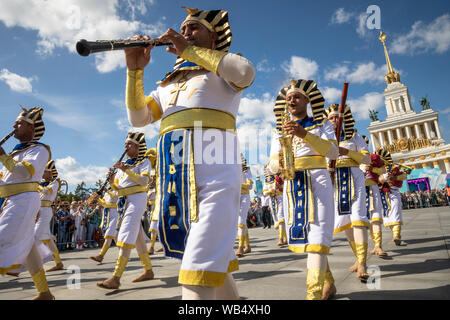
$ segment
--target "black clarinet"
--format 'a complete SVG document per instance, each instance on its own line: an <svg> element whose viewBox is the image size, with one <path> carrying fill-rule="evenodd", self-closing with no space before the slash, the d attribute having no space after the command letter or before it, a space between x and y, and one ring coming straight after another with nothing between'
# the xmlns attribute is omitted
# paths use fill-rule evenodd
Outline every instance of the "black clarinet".
<svg viewBox="0 0 450 320"><path fill-rule="evenodd" d="M145 40L128 40L124 39L112 40L105 40L89 41L82 39L77 42L76 47L77 52L82 56L87 56L92 53L116 50L122 50L130 48L144 47L151 46L169 46L173 45L172 42L165 42L157 39Z"/></svg>
<svg viewBox="0 0 450 320"><path fill-rule="evenodd" d="M14 130L11 132L0 141L0 146L4 144L7 140L13 136L15 132L15 130Z"/></svg>

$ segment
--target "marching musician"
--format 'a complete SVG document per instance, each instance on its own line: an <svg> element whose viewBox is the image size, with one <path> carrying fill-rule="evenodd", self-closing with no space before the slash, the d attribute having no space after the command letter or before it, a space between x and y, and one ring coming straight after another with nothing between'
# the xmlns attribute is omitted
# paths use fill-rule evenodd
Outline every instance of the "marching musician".
<svg viewBox="0 0 450 320"><path fill-rule="evenodd" d="M52 159L46 165L43 176L43 180L40 184L40 193L41 205L37 221L35 227L36 238L46 244L52 252L52 255L56 265L45 271L50 272L64 269L64 266L59 255L59 252L51 234L50 228L50 224L53 213L51 207L61 186L61 182L58 176L58 172L55 163ZM42 257L44 264L45 262L44 257Z"/></svg>
<svg viewBox="0 0 450 320"><path fill-rule="evenodd" d="M6 154L4 150L0 145L0 161L4 166L0 173L0 275L25 266L30 273L38 293L34 298L38 300L50 300L54 298L49 289L43 266L42 260L37 247L41 246L46 247L42 242L36 240L34 231L36 218L41 204L39 192L39 183L43 176L46 165L51 159L50 147L38 142L45 132L45 127L42 119L43 109L39 107L35 107L28 110L23 108L14 124L14 137L21 142L15 146L11 154Z"/></svg>
<svg viewBox="0 0 450 320"><path fill-rule="evenodd" d="M277 121L277 127L272 136L272 143L268 168L270 174L276 174L285 170L292 170L296 173L294 179L289 180L284 177L283 200L284 217L287 224L288 244L291 251L298 253L308 253L307 264L306 299L311 300L327 299L334 295L336 290L327 257L329 253L333 235L334 215L333 187L327 168L327 158L336 159L339 154L334 131L332 125L323 115L324 99L314 80L292 80L289 85L281 89L276 100L274 111ZM293 136L292 143L292 150L294 158L294 168L282 168L283 162L280 156L281 146L279 138L284 132ZM293 120L288 121L282 120L287 106ZM313 116L308 116L307 107L310 102Z"/></svg>
<svg viewBox="0 0 450 320"><path fill-rule="evenodd" d="M250 191L253 185L252 176L251 172L250 167L247 166L247 162L245 158L241 152L242 170L242 182L241 187L240 208L238 220L238 248L236 251L236 257L242 257L243 255L251 252L249 236L247 224L247 217L250 206L251 199L250 198Z"/></svg>
<svg viewBox="0 0 450 320"><path fill-rule="evenodd" d="M239 146L236 134L236 118L242 91L253 83L254 77L254 67L245 57L228 52L232 38L227 11L217 10L210 11L186 8L188 15L181 25L180 34L171 28L159 38L163 41L170 41L174 44L166 50L177 56L174 68L162 80L156 90L145 96L143 85L143 72L149 61L152 47L125 50L127 68L127 80L126 99L128 118L133 127L142 127L161 119L160 136L157 147L157 177L155 210L159 211L159 232L166 256L182 259L178 281L182 286L182 299L238 299L237 289L231 273L239 268L233 248L239 209L241 166ZM203 143L202 139L210 139L211 135L215 136L214 142ZM192 130L200 126L206 130ZM211 149L215 150L216 157L212 156ZM139 35L134 39L143 39Z"/></svg>
<svg viewBox="0 0 450 320"><path fill-rule="evenodd" d="M129 132L125 143L125 147L128 158L125 162L118 161L114 166L119 172L110 176L109 184L118 194L118 219L117 226L118 230L117 241L117 247L119 247L119 254L113 274L110 278L97 283L97 286L108 289L118 289L120 285L120 280L130 257L131 250L135 247L144 270L143 273L131 282L139 282L153 279L154 275L150 258L146 246L145 240L146 236L141 223L141 219L146 209L147 203L147 187L150 177L151 165L149 160L145 157L146 147L145 137L143 133L135 133Z"/></svg>
<svg viewBox="0 0 450 320"><path fill-rule="evenodd" d="M118 220L117 206L118 198L117 191L113 190L110 186L106 191L103 198L99 198L97 201L103 208L102 216L102 220L100 226L104 235L105 240L103 244L102 248L99 254L96 256L89 257L93 260L100 263L103 261L105 255L109 249L111 245L113 239L117 244L117 228L116 228Z"/></svg>
<svg viewBox="0 0 450 320"><path fill-rule="evenodd" d="M265 178L263 186L263 195L270 198L270 210L275 224L273 229L278 229L278 241L277 245L280 246L287 245L287 238L285 222L283 208L283 182L282 178L278 175L270 175L266 165L264 169Z"/></svg>
<svg viewBox="0 0 450 320"><path fill-rule="evenodd" d="M359 135L354 127L354 121L350 107L345 106L344 110L342 132L340 135L339 148L340 155L336 162L335 175L335 223L334 234L344 231L357 261L350 269L351 272L357 272L357 277L362 281L367 281L369 276L366 271L366 265L368 245L368 229L370 225L365 206L366 198L365 179L362 170L359 168L360 164L370 164L370 154L365 140ZM325 110L325 115L332 124L336 131L339 114L339 105L333 104Z"/></svg>
<svg viewBox="0 0 450 320"><path fill-rule="evenodd" d="M384 257L388 255L382 248L382 236L383 214L383 206L381 198L380 190L378 186L379 184L383 184L385 181L381 174L386 172L384 166L384 162L378 154L374 153L370 153L371 163L367 165L362 164L360 167L363 171L365 175L366 195L366 210L368 217L370 220L370 234L374 244L374 248L370 251L371 255L376 254L377 256ZM362 136L368 146L369 144L369 140L367 136Z"/></svg>

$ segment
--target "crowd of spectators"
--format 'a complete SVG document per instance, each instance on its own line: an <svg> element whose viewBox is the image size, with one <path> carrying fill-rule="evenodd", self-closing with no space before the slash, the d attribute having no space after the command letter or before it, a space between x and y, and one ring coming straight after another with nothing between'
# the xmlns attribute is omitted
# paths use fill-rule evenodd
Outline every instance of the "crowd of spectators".
<svg viewBox="0 0 450 320"><path fill-rule="evenodd" d="M450 189L448 185L443 189L438 190L434 189L427 191L418 191L402 193L401 195L402 201L402 205L403 209L408 209L425 208L443 206L450 206Z"/></svg>
<svg viewBox="0 0 450 320"><path fill-rule="evenodd" d="M53 211L53 217L50 226L52 232L56 239L57 246L59 251L88 248L101 247L103 240L102 232L100 228L101 220L101 207L98 205L83 206L82 201L73 201L70 203L66 201L60 201L56 199L55 203L52 207Z"/></svg>

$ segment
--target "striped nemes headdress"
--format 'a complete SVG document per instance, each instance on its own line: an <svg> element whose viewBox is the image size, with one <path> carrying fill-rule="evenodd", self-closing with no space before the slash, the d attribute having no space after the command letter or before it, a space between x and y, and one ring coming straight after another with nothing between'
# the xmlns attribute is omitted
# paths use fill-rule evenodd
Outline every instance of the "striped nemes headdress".
<svg viewBox="0 0 450 320"><path fill-rule="evenodd" d="M181 25L181 29L186 21L194 21L198 22L207 28L211 32L216 32L218 37L215 44L215 50L227 52L231 46L232 36L228 16L228 12L223 10L212 10L208 11L204 10L201 11L197 9L185 8L188 14L188 15ZM201 70L203 67L191 64L180 57L178 57L172 71L166 74L165 78L159 83L165 84L163 83L170 81L181 71L186 70Z"/></svg>
<svg viewBox="0 0 450 320"><path fill-rule="evenodd" d="M156 158L156 148L151 148L147 150L145 154L145 157L149 158L152 168L153 169L155 168Z"/></svg>
<svg viewBox="0 0 450 320"><path fill-rule="evenodd" d="M313 116L314 121L319 121L323 120L323 115L325 100L322 94L318 88L316 82L312 80L306 80L301 79L297 80L291 80L291 83L287 86L282 88L279 93L277 97L274 109L274 113L276 118L276 129L280 134L282 130L282 117L284 113L287 106L286 97L290 92L299 92L306 97L309 101L311 105Z"/></svg>
<svg viewBox="0 0 450 320"><path fill-rule="evenodd" d="M368 137L364 135L362 135L362 137L366 143L368 146L370 142L370 141Z"/></svg>
<svg viewBox="0 0 450 320"><path fill-rule="evenodd" d="M344 109L344 114L343 125L345 137L345 140L351 139L355 131L354 127L355 123L350 107L346 105ZM327 119L330 115L334 114L339 115L339 104L333 104L324 110L324 115Z"/></svg>
<svg viewBox="0 0 450 320"><path fill-rule="evenodd" d="M130 141L138 145L139 146L137 159L138 163L146 157L145 155L147 150L146 144L145 137L144 133L136 132L129 132L126 141Z"/></svg>
<svg viewBox="0 0 450 320"><path fill-rule="evenodd" d="M43 120L42 121L43 109L40 107L34 107L28 110L22 107L22 111L17 118L16 121L21 120L25 121L30 124L34 125L34 135L32 140L30 141L35 142L36 142L40 140L40 139L43 135L45 131L45 128Z"/></svg>
<svg viewBox="0 0 450 320"><path fill-rule="evenodd" d="M248 168L246 159L242 153L241 154L241 159L242 167L242 171L245 172L249 170L249 166Z"/></svg>
<svg viewBox="0 0 450 320"><path fill-rule="evenodd" d="M51 181L57 178L58 174L58 172L55 165L55 161L52 160L48 162L45 168L45 171L51 171L52 175Z"/></svg>
<svg viewBox="0 0 450 320"><path fill-rule="evenodd" d="M393 160L390 153L386 149L382 148L379 148L374 152L380 156L380 157L386 164L391 165L393 164Z"/></svg>

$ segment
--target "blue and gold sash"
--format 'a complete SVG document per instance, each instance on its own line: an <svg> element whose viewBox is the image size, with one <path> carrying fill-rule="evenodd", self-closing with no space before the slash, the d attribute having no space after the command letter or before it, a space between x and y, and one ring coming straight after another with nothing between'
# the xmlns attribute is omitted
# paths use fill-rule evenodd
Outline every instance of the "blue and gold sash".
<svg viewBox="0 0 450 320"><path fill-rule="evenodd" d="M158 160L157 167L157 192L155 202L155 209L160 218L158 227L160 236L160 240L165 250L165 256L182 259L189 230L191 221L197 221L198 217L197 208L197 197L192 146L193 131L189 129L178 129L166 133L161 136L158 142L157 147Z"/></svg>
<svg viewBox="0 0 450 320"><path fill-rule="evenodd" d="M391 205L390 200L387 194L388 193L383 193L380 189L381 204L382 202L383 212L383 216L385 217L389 216L390 208L391 210Z"/></svg>
<svg viewBox="0 0 450 320"><path fill-rule="evenodd" d="M108 227L109 223L110 212L110 208L104 208L103 211L102 221L100 226L103 233L104 235Z"/></svg>
<svg viewBox="0 0 450 320"><path fill-rule="evenodd" d="M122 221L124 217L125 210L127 206L127 197L125 196L121 196L123 197L119 197L117 204L118 218L116 229L118 231L119 231Z"/></svg>
<svg viewBox="0 0 450 320"><path fill-rule="evenodd" d="M314 200L312 192L312 188L310 174L308 170L304 170L295 172L295 179L287 181L287 193L289 218L288 222L289 228L288 237L289 235L289 244L304 244L308 243L308 237L309 223L314 223Z"/></svg>
<svg viewBox="0 0 450 320"><path fill-rule="evenodd" d="M276 216L278 209L278 205L276 200L276 196L270 196L270 202L271 206L272 214Z"/></svg>
<svg viewBox="0 0 450 320"><path fill-rule="evenodd" d="M366 186L366 197L365 204L367 217L370 221L371 219L371 213L374 209L374 205L373 192L371 186Z"/></svg>
<svg viewBox="0 0 450 320"><path fill-rule="evenodd" d="M354 185L352 176L351 171L351 167L340 167L336 169L335 200L338 204L338 214L341 215L351 214L352 200L355 200L355 196Z"/></svg>

